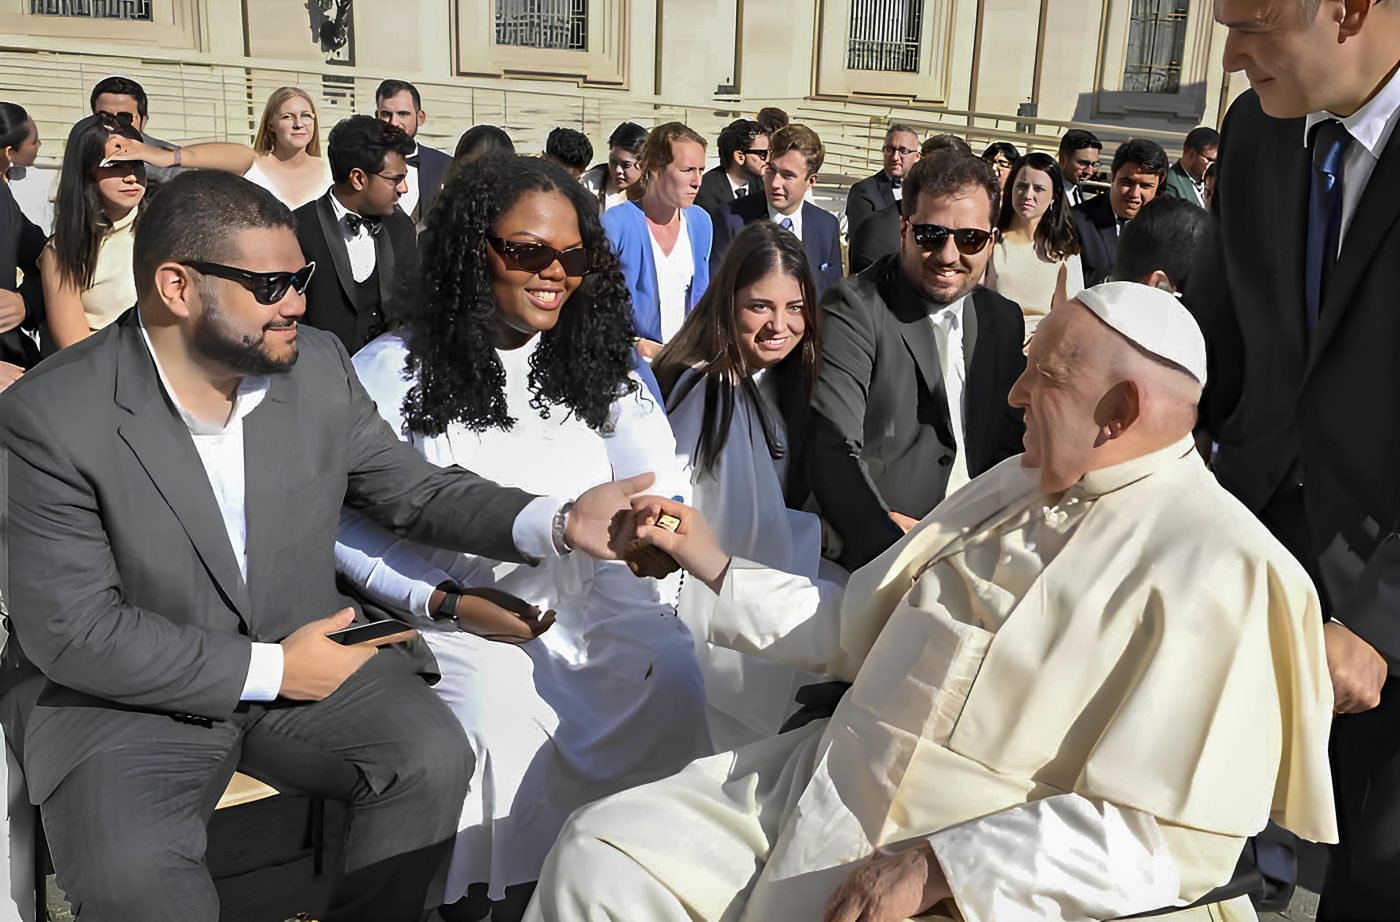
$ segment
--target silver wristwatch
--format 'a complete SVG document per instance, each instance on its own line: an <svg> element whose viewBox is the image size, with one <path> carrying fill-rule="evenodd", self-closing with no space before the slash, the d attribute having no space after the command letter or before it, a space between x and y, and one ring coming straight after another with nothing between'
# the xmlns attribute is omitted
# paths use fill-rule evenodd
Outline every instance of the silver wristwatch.
<svg viewBox="0 0 1400 922"><path fill-rule="evenodd" d="M551 537L556 552L561 556L571 553L572 549L569 545L565 536L565 530L569 514L575 505L575 501L571 500L562 505L552 518Z"/></svg>

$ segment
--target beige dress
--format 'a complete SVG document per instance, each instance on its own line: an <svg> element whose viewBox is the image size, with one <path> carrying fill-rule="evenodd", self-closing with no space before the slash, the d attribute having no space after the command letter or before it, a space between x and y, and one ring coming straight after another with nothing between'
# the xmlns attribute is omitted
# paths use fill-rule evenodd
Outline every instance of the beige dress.
<svg viewBox="0 0 1400 922"><path fill-rule="evenodd" d="M585 919L724 920L818 919L833 890L874 851L930 842L948 877L957 913L968 922L1035 919L1087 922L1189 903L1230 878L1244 840L1271 818L1309 840L1336 841L1327 747L1332 701L1316 594L1298 563L1209 475L1188 438L1162 451L1089 475L1061 497L1041 495L1037 475L1010 458L946 501L899 543L853 576L846 590L734 560L708 629L711 641L855 682L830 721L697 762L675 777L607 800L575 815L549 858L529 918L572 922ZM1254 918L1246 898L1172 915L1176 918Z"/></svg>
<svg viewBox="0 0 1400 922"><path fill-rule="evenodd" d="M90 331L98 331L113 322L136 303L133 263L134 227L139 209L133 208L127 216L118 221L105 233L99 246L92 284L80 293L80 298Z"/></svg>
<svg viewBox="0 0 1400 922"><path fill-rule="evenodd" d="M1028 339L1040 321L1050 311L1058 294L1063 300L1073 299L1083 287L1083 270L1078 254L1058 262L1043 259L1034 243L1009 241L1003 238L996 241L984 281L986 286L1019 305L1022 310Z"/></svg>

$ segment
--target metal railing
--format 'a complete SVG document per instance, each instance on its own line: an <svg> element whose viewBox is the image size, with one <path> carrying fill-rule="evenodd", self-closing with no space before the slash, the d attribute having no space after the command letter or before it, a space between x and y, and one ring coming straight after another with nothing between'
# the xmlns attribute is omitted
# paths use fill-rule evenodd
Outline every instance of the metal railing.
<svg viewBox="0 0 1400 922"><path fill-rule="evenodd" d="M847 66L850 70L915 73L919 70L919 43L922 20L923 0L852 0L850 5L849 36L847 44Z"/></svg>
<svg viewBox="0 0 1400 922"><path fill-rule="evenodd" d="M87 18L152 21L151 0L30 0L30 14L37 15Z"/></svg>

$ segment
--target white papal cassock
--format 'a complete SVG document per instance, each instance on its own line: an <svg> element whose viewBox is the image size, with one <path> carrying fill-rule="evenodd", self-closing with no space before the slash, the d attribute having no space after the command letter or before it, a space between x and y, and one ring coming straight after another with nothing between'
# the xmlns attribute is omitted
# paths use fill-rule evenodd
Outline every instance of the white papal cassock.
<svg viewBox="0 0 1400 922"><path fill-rule="evenodd" d="M1192 901L1229 878L1245 839L1271 819L1307 839L1334 842L1336 833L1326 749L1332 706L1317 597L1301 566L1209 475L1188 437L1165 450L1089 475L1057 498L1041 493L1038 474L1011 458L947 500L898 544L854 575L845 590L734 560L709 628L713 642L854 682L830 721L695 763L676 777L621 794L575 813L548 860L529 918L555 920L819 920L831 892L873 851L929 840L948 876L958 913L967 920L1107 919ZM1252 919L1247 900L1237 900L1223 915Z"/></svg>

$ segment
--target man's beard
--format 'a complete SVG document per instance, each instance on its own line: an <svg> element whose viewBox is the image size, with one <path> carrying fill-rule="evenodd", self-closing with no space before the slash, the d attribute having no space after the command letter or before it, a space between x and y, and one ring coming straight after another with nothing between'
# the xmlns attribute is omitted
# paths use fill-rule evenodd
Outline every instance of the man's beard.
<svg viewBox="0 0 1400 922"><path fill-rule="evenodd" d="M205 360L219 364L233 372L246 375L265 375L285 373L296 363L298 350L295 342L288 358L280 359L269 354L264 345L265 335L261 330L256 337L237 330L219 306L217 299L210 291L201 291L204 311L194 330L192 348ZM293 322L273 322L263 329L290 327Z"/></svg>

